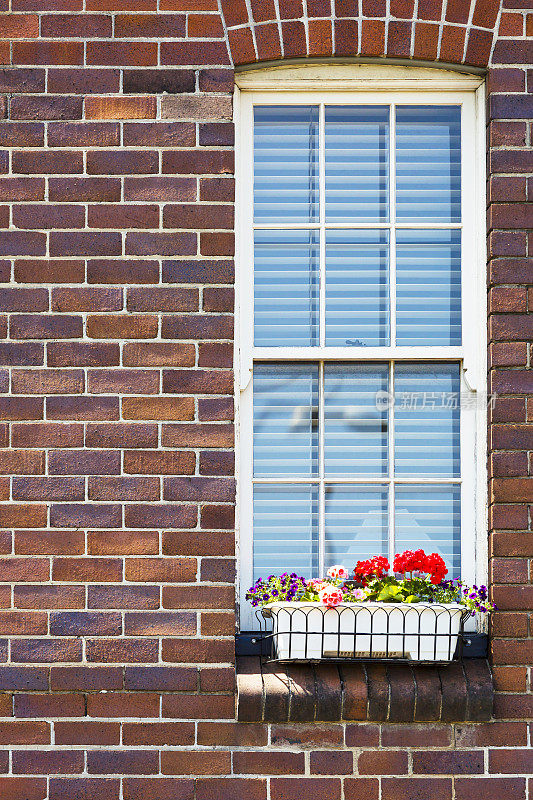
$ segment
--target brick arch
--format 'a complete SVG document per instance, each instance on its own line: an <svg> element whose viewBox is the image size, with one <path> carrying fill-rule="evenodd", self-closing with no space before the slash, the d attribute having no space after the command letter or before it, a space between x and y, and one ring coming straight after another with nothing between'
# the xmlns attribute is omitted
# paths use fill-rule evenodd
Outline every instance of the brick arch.
<svg viewBox="0 0 533 800"><path fill-rule="evenodd" d="M221 0L234 66L265 61L309 57L381 57L422 60L485 67L489 64L493 41L496 32L501 0L422 0L418 0L415 18L415 0L389 0L390 9L387 15L387 0Z"/></svg>

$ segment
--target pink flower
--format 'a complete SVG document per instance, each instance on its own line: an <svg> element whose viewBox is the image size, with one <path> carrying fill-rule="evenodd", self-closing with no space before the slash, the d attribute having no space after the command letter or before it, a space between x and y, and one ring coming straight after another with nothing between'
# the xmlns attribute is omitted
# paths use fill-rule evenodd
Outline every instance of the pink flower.
<svg viewBox="0 0 533 800"><path fill-rule="evenodd" d="M364 589L353 589L351 593L355 601L360 601L364 600L366 596L364 591L362 590Z"/></svg>
<svg viewBox="0 0 533 800"><path fill-rule="evenodd" d="M320 579L312 579L307 582L318 592L322 589L326 587L325 586L324 582Z"/></svg>
<svg viewBox="0 0 533 800"><path fill-rule="evenodd" d="M348 570L344 566L340 565L333 565L327 570L327 575L334 580L347 580L349 576Z"/></svg>
<svg viewBox="0 0 533 800"><path fill-rule="evenodd" d="M321 602L329 608L332 608L340 604L343 600L343 594L338 588L332 587L328 587L330 588L325 588L319 591L319 595Z"/></svg>

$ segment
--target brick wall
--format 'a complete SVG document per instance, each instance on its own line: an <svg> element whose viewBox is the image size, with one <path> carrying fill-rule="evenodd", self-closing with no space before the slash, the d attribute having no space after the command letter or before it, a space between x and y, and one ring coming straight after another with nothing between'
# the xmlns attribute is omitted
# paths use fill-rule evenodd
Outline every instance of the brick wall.
<svg viewBox="0 0 533 800"><path fill-rule="evenodd" d="M0 417L0 795L3 800L261 800L287 800L315 794L323 800L408 800L525 799L532 762L527 720L533 718L530 666L533 660L531 558L533 554L531 452L533 448L533 384L528 349L533 333L531 247L533 173L531 76L533 20L532 0L477 0L419 1L407 0L336 0L231 0L184 0L103 0L0 0L0 114ZM494 671L497 721L481 725L254 725L235 722L234 671L234 491L232 339L233 232L232 63L313 55L401 56L485 66L490 59L490 188L489 225L490 385L500 395L491 419L491 574L500 611L494 618Z"/></svg>

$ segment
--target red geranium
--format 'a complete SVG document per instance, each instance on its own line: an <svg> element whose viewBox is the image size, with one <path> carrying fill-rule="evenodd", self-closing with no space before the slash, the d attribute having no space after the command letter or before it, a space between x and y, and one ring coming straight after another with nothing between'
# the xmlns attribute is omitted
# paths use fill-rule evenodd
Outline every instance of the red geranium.
<svg viewBox="0 0 533 800"><path fill-rule="evenodd" d="M389 561L383 556L376 556L371 559L364 561L358 561L354 571L354 577L359 580L364 584L368 578L376 577L379 578L386 574L389 571L390 567Z"/></svg>
<svg viewBox="0 0 533 800"><path fill-rule="evenodd" d="M415 551L407 550L403 553L395 556L393 566L394 572L405 574L405 573L424 572L430 575L431 582L435 585L440 584L448 571L443 560L439 554L435 553L428 555L421 549Z"/></svg>

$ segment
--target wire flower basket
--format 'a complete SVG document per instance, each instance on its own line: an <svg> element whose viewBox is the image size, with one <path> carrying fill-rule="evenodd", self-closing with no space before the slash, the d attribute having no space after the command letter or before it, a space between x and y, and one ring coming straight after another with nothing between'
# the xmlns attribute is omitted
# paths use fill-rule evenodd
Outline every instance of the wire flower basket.
<svg viewBox="0 0 533 800"><path fill-rule="evenodd" d="M379 602L347 603L331 608L312 602L281 602L269 604L258 611L257 616L261 625L261 651L265 660L282 662L379 660L417 663L446 664L461 657L464 623L470 612L458 604L408 603L385 603Z"/></svg>

